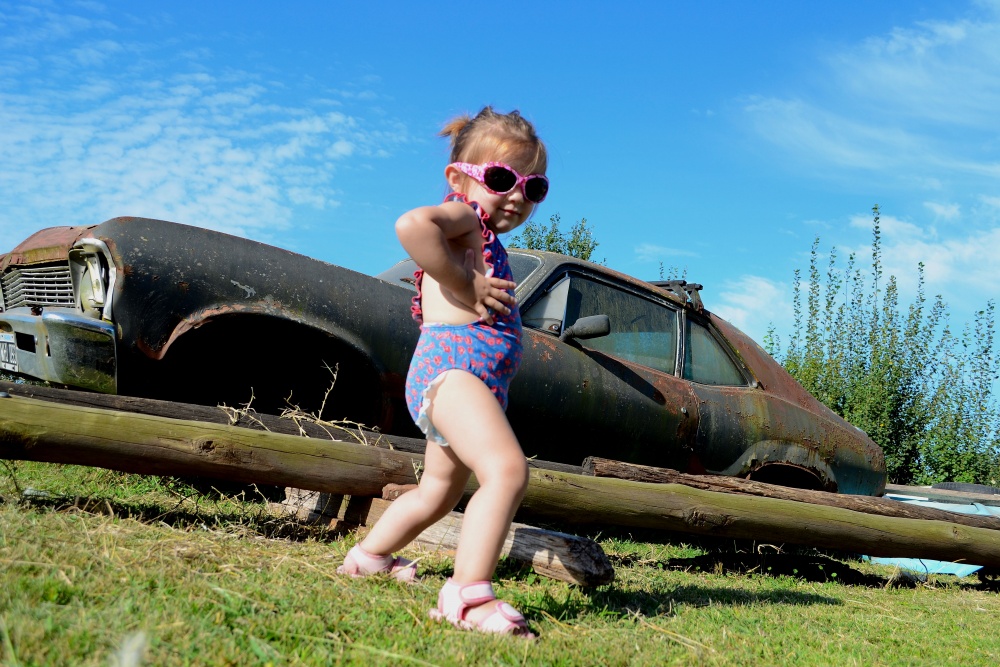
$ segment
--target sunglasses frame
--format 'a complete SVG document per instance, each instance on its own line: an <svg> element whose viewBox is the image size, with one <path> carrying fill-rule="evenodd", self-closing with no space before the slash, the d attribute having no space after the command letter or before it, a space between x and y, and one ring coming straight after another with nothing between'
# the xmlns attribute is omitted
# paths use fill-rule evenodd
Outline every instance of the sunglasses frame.
<svg viewBox="0 0 1000 667"><path fill-rule="evenodd" d="M489 192L496 195L505 195L520 186L525 200L533 204L539 204L547 198L549 180L544 174L532 174L525 176L506 163L496 161L492 161L479 165L463 162L455 162L450 165L476 180ZM485 174L488 168L497 167L508 170L515 176L516 180L513 186L505 191L494 190L485 183ZM533 179L540 179L544 181L547 187L544 195L537 201L528 197L526 190L527 182Z"/></svg>

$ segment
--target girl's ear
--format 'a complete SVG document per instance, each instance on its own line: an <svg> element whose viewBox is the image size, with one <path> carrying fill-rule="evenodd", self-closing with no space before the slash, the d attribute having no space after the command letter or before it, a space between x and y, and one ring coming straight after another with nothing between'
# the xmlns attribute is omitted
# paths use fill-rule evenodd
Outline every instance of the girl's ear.
<svg viewBox="0 0 1000 667"><path fill-rule="evenodd" d="M450 164L445 168L445 176L449 186L453 192L460 192L461 181L464 174L456 167Z"/></svg>

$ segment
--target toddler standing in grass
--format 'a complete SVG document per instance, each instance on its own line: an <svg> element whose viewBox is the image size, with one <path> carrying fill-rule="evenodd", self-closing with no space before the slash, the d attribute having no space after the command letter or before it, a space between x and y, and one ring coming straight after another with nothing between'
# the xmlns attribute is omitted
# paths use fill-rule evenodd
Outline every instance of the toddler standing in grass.
<svg viewBox="0 0 1000 667"><path fill-rule="evenodd" d="M527 486L528 470L525 457L505 415L508 387L521 359L521 325L507 253L496 236L521 226L547 194L546 150L531 124L516 111L502 115L487 106L474 117L462 116L449 123L442 132L452 143L451 160L444 173L451 192L440 205L415 208L396 222L397 237L418 266L412 310L422 330L406 380L406 397L411 416L427 437L424 471L417 488L395 500L368 535L350 551L339 571L356 577L385 572L404 580L415 579L415 564L392 555L456 506L472 472L480 485L467 504L452 577L444 584L432 616L464 629L533 637L523 616L507 603L497 600L490 584L507 532Z"/></svg>

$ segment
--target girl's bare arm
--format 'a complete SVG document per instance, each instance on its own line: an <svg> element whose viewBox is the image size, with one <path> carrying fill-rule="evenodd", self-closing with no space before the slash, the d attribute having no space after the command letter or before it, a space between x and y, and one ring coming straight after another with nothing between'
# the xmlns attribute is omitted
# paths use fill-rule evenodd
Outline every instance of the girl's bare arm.
<svg viewBox="0 0 1000 667"><path fill-rule="evenodd" d="M447 202L441 205L421 207L405 213L396 223L396 233L403 247L421 268L459 301L472 309L487 323L494 322L489 309L507 314L516 300L506 291L515 287L515 282L485 276L475 270L475 256L472 250L467 250L461 261L457 261L450 249L450 243L470 234L480 235L480 222L475 212L466 204L458 202Z"/></svg>

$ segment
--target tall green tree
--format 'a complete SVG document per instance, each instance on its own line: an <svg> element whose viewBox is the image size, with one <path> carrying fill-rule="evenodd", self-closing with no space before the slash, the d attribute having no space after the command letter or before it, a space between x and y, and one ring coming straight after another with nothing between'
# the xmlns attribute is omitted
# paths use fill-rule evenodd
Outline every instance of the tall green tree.
<svg viewBox="0 0 1000 667"><path fill-rule="evenodd" d="M568 233L561 229L561 216L557 213L550 215L549 226L530 220L521 227L520 233L511 240L510 245L514 247L555 252L572 256L588 261L599 244L595 239L585 217L578 221L571 227Z"/></svg>

